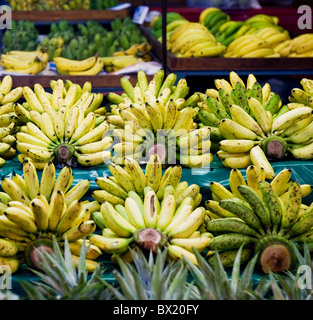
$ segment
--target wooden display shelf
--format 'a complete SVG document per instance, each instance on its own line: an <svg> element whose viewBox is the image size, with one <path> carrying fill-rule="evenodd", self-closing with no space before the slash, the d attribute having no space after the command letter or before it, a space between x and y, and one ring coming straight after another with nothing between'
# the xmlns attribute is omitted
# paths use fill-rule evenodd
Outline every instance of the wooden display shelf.
<svg viewBox="0 0 313 320"><path fill-rule="evenodd" d="M69 21L101 20L113 20L118 16L122 18L128 17L130 12L129 7L125 9L117 10L77 10L67 11L63 10L49 11L12 11L12 19L17 20L29 20L35 22L45 22L58 21L62 19L65 19Z"/></svg>
<svg viewBox="0 0 313 320"><path fill-rule="evenodd" d="M98 89L97 91L105 92L121 88L120 79L121 77L126 76L133 85L135 85L137 81L137 74L122 75L118 75L104 74L106 75L84 76L55 75L11 75L13 82L13 87L26 86L33 88L36 83L40 83L44 88L50 89L50 80L56 80L61 79L65 81L67 79L82 86L86 81L90 81L94 89ZM153 78L148 74L147 78L149 81ZM2 80L3 76L1 76L0 80Z"/></svg>
<svg viewBox="0 0 313 320"><path fill-rule="evenodd" d="M267 71L271 72L280 71L286 71L291 73L296 72L302 73L303 71L307 72L311 70L313 73L313 58L289 58L285 57L279 58L230 58L218 57L176 58L171 52L167 51L167 61L166 61L168 69L175 72L180 71L195 71L208 72L232 70L235 71L246 71L250 70L259 71ZM150 32L150 28L143 26L141 26L142 33L145 35L152 47L153 52L162 60L162 45Z"/></svg>

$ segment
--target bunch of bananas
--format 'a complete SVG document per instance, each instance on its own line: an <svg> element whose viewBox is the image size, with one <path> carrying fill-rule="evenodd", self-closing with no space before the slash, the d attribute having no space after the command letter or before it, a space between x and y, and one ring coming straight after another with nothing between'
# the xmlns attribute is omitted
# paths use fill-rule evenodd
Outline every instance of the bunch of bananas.
<svg viewBox="0 0 313 320"><path fill-rule="evenodd" d="M64 42L63 38L60 36L56 37L52 37L50 38L48 37L44 37L37 47L37 50L48 53L48 61L52 61L54 57L57 57L62 55L63 46Z"/></svg>
<svg viewBox="0 0 313 320"><path fill-rule="evenodd" d="M55 62L58 73L62 74L63 75L96 75L100 73L103 69L104 65L104 61L99 57L98 56L94 56L83 60L73 60L62 57L54 57L53 60Z"/></svg>
<svg viewBox="0 0 313 320"><path fill-rule="evenodd" d="M16 139L15 136L17 120L15 114L13 104L22 97L22 87L17 87L12 90L13 81L11 75L5 75L0 83L0 165L3 165L8 159L12 159L16 154L15 143Z"/></svg>
<svg viewBox="0 0 313 320"><path fill-rule="evenodd" d="M215 38L213 34L204 26L200 23L196 22L187 22L189 23L184 23L179 26L175 28L171 35L167 41L167 46L169 51L174 55L178 57L206 57L219 56L223 55L226 49L224 45L217 43Z"/></svg>
<svg viewBox="0 0 313 320"><path fill-rule="evenodd" d="M5 53L9 51L15 50L20 51L32 51L36 50L38 44L38 40L39 32L34 23L34 22L27 20L17 20L19 21L11 20L11 29L6 29L3 34L2 39L3 52Z"/></svg>
<svg viewBox="0 0 313 320"><path fill-rule="evenodd" d="M292 155L299 145L295 145L295 134L298 139L299 143L308 143L310 138L305 132L310 129L309 125L312 120L312 108L304 106L298 108L292 109L287 105L282 106L281 98L276 94L272 92L268 83L261 87L252 74L248 75L247 84L234 72L230 72L230 82L224 79L219 79L215 80L216 87L220 90L209 89L205 92L210 95L205 104L200 104L200 108L207 108L207 111L212 113L211 119L216 120L220 132L225 139L219 142L219 150L216 155L222 160L224 165L233 168L245 168L251 164L265 168L266 178L272 178L274 173L272 168L268 159L282 159L289 151ZM302 160L312 158L312 153L307 152L306 158L303 154Z"/></svg>
<svg viewBox="0 0 313 320"><path fill-rule="evenodd" d="M72 183L74 179L73 173L70 167L64 167L57 176L53 163L46 164L39 180L35 166L29 161L24 161L23 166L23 176L14 173L12 178L4 177L1 182L1 186L4 191L1 194L1 209L3 213L0 217L0 231L2 248L0 261L2 265L14 266L12 272L16 271L21 264L25 262L32 268L40 268L40 260L36 250L52 250L52 236L62 245L66 238L71 249L71 254L75 257L79 256L80 248L83 242L81 240L96 230L96 224L91 218L91 214L99 209L99 204L95 201L81 201L89 187L89 180L82 180L72 188ZM101 253L97 246L91 245L88 250L86 261L91 270L97 266L96 260Z"/></svg>
<svg viewBox="0 0 313 320"><path fill-rule="evenodd" d="M313 55L313 33L306 33L293 37L295 38L285 40L276 50L280 53L281 56L286 57L312 57Z"/></svg>
<svg viewBox="0 0 313 320"><path fill-rule="evenodd" d="M188 22L188 20L186 19L180 14L176 12L168 12L167 11L166 16L167 36L166 34L167 39L169 38L173 30L181 23ZM150 31L152 35L160 41L161 41L162 37L162 16L158 14L150 23ZM173 25L171 24L174 23Z"/></svg>
<svg viewBox="0 0 313 320"><path fill-rule="evenodd" d="M257 34L246 34L236 39L229 44L223 57L230 58L250 58L271 57L276 57L275 53L270 43L267 42L264 38Z"/></svg>
<svg viewBox="0 0 313 320"><path fill-rule="evenodd" d="M210 7L203 10L202 11L199 16L199 22L203 25L216 37L219 32L219 30L221 26L230 21L230 17L227 13L220 9L216 7Z"/></svg>
<svg viewBox="0 0 313 320"><path fill-rule="evenodd" d="M109 164L108 168L112 175L113 176L102 177L98 177L95 182L100 188L100 190L94 190L91 195L92 195L93 199L101 203L106 201L114 206L119 205L125 205L125 200L128 196L129 191L136 194L143 199L145 186L151 188L156 194L159 200L163 200L165 194L167 193L170 189L175 196L177 206L187 197L192 197L195 208L202 202L202 195L199 186L195 184L188 185L188 181L181 181L182 171L182 167L179 165L168 167L163 174L162 171L162 164L157 154L151 156L143 171L139 163L131 157L125 157L125 163L124 167L113 163ZM171 188L167 186L171 184Z"/></svg>
<svg viewBox="0 0 313 320"><path fill-rule="evenodd" d="M247 262L253 256L258 254L258 261L264 273L275 272L281 272L293 269L297 260L293 245L300 245L306 242L310 242L310 237L312 237L313 215L313 206L312 204L300 213L301 203L302 197L300 184L295 181L291 181L287 192L286 202L281 201L271 184L266 181L261 181L257 183L259 193L252 188L246 185L239 185L236 191L240 194L240 198L236 197L219 200L219 206L223 209L231 213L232 217L213 219L207 223L207 231L211 232L214 236L211 240L208 247L209 251L209 262L215 252L219 252L223 263L227 266L231 266L234 262L234 256L241 248L245 253L241 263Z"/></svg>
<svg viewBox="0 0 313 320"><path fill-rule="evenodd" d="M173 192L173 186L167 185L163 199L159 199L156 192L150 187L146 186L144 189L144 196L142 199L136 192L130 191L127 195L124 205L114 205L106 201L102 202L98 215L101 220L102 231L102 235L91 235L90 242L101 249L104 253L112 255L112 260L115 261L115 257L119 256L127 260L131 260L131 254L129 248L137 246L145 250L156 252L158 248L166 247L168 251L168 255L170 259L180 259L184 256L197 265L197 260L193 252L193 248L200 252L206 249L211 240L212 235L207 232L201 232L198 228L202 225L205 215L205 211L204 207L195 207L193 199L189 197L184 198L179 206Z"/></svg>
<svg viewBox="0 0 313 320"><path fill-rule="evenodd" d="M15 112L25 123L16 135L17 149L20 153L17 158L22 162L26 159L31 159L38 169L43 169L46 163L52 161L62 166L64 165L75 166L79 164L83 166L93 166L105 163L111 156L110 148L113 139L109 136L105 134L109 127L104 115L96 114L97 109L100 105L103 98L102 94L95 94L88 91L77 93L78 86L72 82L64 96L64 81L59 79L53 86L53 91L51 95L51 101L47 96L45 91L40 84L36 84L34 91L29 87L23 87L23 92L31 111L26 110L20 103L15 104Z"/></svg>
<svg viewBox="0 0 313 320"><path fill-rule="evenodd" d="M117 0L91 0L91 9L98 10L104 10L115 6L119 4L119 1Z"/></svg>
<svg viewBox="0 0 313 320"><path fill-rule="evenodd" d="M289 143L290 151L294 158L299 159L308 160L312 159L313 155L313 145L312 141L313 137L311 132L313 125L311 116L305 122L303 119L302 123L298 122L298 126L294 125L294 130L289 134L287 135L286 139ZM290 102L286 105L292 110L300 109L301 111L303 107L313 108L313 80L306 78L302 78L300 82L302 88L293 88L289 97L288 98ZM306 122L307 124L303 123Z"/></svg>
<svg viewBox="0 0 313 320"><path fill-rule="evenodd" d="M24 1L18 0L8 0L9 3L13 11L35 11L70 10L89 10L91 6L90 0L38 0L40 1L34 0L28 0Z"/></svg>
<svg viewBox="0 0 313 320"><path fill-rule="evenodd" d="M261 195L259 183L266 181L265 173L263 168L259 168L253 165L247 167L245 173L245 177L239 169L231 169L227 187L220 183L213 181L210 184L210 194L213 200L206 200L205 205L207 218L210 220L231 217L236 217L233 213L220 206L220 201L224 199L229 199L236 198L244 200L238 189L239 186L247 186L254 190L257 194ZM288 201L289 193L289 189L293 180L291 178L292 174L292 170L285 168L275 174L274 178L269 183L272 189L280 200L280 202L286 205ZM309 184L300 184L301 198L304 198L311 194L312 190L312 186ZM309 207L305 204L301 203L299 211L299 216Z"/></svg>
<svg viewBox="0 0 313 320"><path fill-rule="evenodd" d="M127 67L128 66L134 65L144 61L141 57L139 57L135 54L116 54L118 55L114 55L111 57L102 57L100 58L103 63L103 68L108 72L113 72Z"/></svg>
<svg viewBox="0 0 313 320"><path fill-rule="evenodd" d="M210 150L211 143L209 137L211 131L207 128L197 128L194 119L198 110L189 106L189 100L184 99L189 90L186 79L180 79L174 89L174 85L177 78L176 74L170 73L164 80L164 69L159 69L154 75L152 80L148 82L146 74L143 70L139 70L137 74L138 85L133 86L126 77L121 77L121 85L124 90L124 94L120 95L112 92L108 94L108 100L112 102L111 109L111 114L107 116L107 121L117 128L112 132L118 139L113 143L114 155L111 160L122 165L124 156L130 156L139 161L148 161L149 157L155 153L159 155L162 163L168 164L177 162L188 167L198 167L210 165L212 158Z"/></svg>
<svg viewBox="0 0 313 320"><path fill-rule="evenodd" d="M46 69L49 57L49 54L40 50L30 51L21 51L13 50L1 55L0 64L5 70L11 73L32 74L38 74Z"/></svg>
<svg viewBox="0 0 313 320"><path fill-rule="evenodd" d="M221 43L226 46L227 46L237 38L240 36L239 29L242 33L244 30L243 26L247 26L244 21L238 21L232 20L230 19L224 23L219 27L218 31L215 35L216 39L216 41Z"/></svg>

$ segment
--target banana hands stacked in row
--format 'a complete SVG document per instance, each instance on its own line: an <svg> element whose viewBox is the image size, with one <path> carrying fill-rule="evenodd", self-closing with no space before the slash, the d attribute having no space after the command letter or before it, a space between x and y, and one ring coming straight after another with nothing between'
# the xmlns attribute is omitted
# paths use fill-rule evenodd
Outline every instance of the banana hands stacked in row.
<svg viewBox="0 0 313 320"><path fill-rule="evenodd" d="M193 197L188 197L184 198L179 206L174 195L173 186L167 185L163 199L159 199L156 192L150 187L146 186L144 189L144 194L143 198L133 191L128 192L124 205L119 204L114 206L110 202L104 201L101 205L98 215L102 222L102 235L94 235L90 237L91 243L100 248L104 253L111 254L113 262L115 256L118 255L127 260L131 258L129 248L135 246L156 252L158 248L168 247L168 256L174 260L180 259L184 256L190 259L193 263L197 264L196 258L193 252L193 248L200 252L206 249L211 239L211 234L206 232L204 233L198 230L204 221L205 211L204 207L195 207Z"/></svg>
<svg viewBox="0 0 313 320"><path fill-rule="evenodd" d="M113 104L111 108L111 114L106 119L114 126L113 135L118 138L114 146L114 155L112 159L115 163L122 164L124 156L130 156L139 161L148 161L150 155L156 153L160 156L162 163L173 164L177 162L188 167L197 167L206 166L212 162L212 155L210 149L211 143L209 139L210 132L209 128L197 128L194 120L197 110L189 106L193 99L198 100L197 95L192 95L191 99L184 100L189 90L186 79L180 79L175 87L174 85L177 77L173 72L164 79L164 71L160 68L149 83L143 69L137 73L138 85L133 86L127 78L121 78L121 84L124 90L124 94L109 93L108 98Z"/></svg>
<svg viewBox="0 0 313 320"><path fill-rule="evenodd" d="M41 177L39 180L36 168L30 160L23 163L23 176L14 173L12 178L4 177L0 184L3 190L1 193L1 210L3 214L0 217L0 229L1 241L6 240L15 244L18 249L18 253L14 251L14 259L18 259L19 264L25 261L30 267L38 267L34 248L51 250L51 241L53 234L61 245L66 238L69 241L72 254L79 257L79 250L82 244L82 239L95 231L96 227L95 223L91 218L91 214L95 211L99 210L99 204L95 201L82 201L82 198L88 190L90 183L88 179L82 180L72 187L72 183L74 179L73 173L70 167L64 167L57 176L54 164L49 162L44 168ZM101 252L97 247L93 245L88 250L87 259L94 260L98 258ZM13 258L11 257L8 262L9 264ZM3 260L1 264L7 264Z"/></svg>
<svg viewBox="0 0 313 320"><path fill-rule="evenodd" d="M143 198L145 187L150 187L156 193L159 200L163 200L166 190L172 190L175 196L177 205L178 205L182 202L184 198L189 197L193 199L195 207L201 204L202 198L198 184L189 184L185 181L181 181L182 171L182 167L179 165L171 166L166 169L164 173L162 171L162 164L160 159L157 154L151 156L148 162L143 170L137 161L130 157L125 157L124 162L124 167L113 163L108 166L109 171L111 172L112 176L102 177L97 177L95 181L100 188L100 190L94 190L91 195L93 199L101 203L105 201L109 202L113 205L124 205L129 192L134 192L138 195Z"/></svg>
<svg viewBox="0 0 313 320"><path fill-rule="evenodd" d="M213 219L207 223L207 231L212 233L214 237L209 244L209 261L216 251L223 254L222 261L226 266L231 266L234 261L234 254L240 250L245 250L246 261L257 254L259 263L264 273L275 272L282 272L294 268L296 261L296 257L293 245L301 244L305 242L309 242L312 233L313 219L313 204L303 210L300 215L302 197L300 184L295 181L291 181L287 192L286 202L283 202L274 190L272 183L265 181L258 182L258 192L246 185L238 185L236 192L240 194L240 198L236 197L219 200L219 206L233 215L232 217Z"/></svg>
<svg viewBox="0 0 313 320"><path fill-rule="evenodd" d="M16 113L20 114L21 119L25 115L25 123L16 135L17 143L17 149L20 153L17 158L22 162L26 159L31 159L38 169L42 169L48 161L52 161L61 165L65 165L76 166L77 163L83 166L93 166L103 164L111 158L111 153L109 149L112 143L112 138L106 134L109 128L104 115L97 115L95 112L101 103L103 96L100 94L93 94L89 91L81 92L77 101L77 84L71 84L64 97L64 82L61 80L57 80L53 87L53 92L50 100L43 89L39 84L35 85L35 93L30 87L24 87L23 90L27 103L31 110L27 111L23 106L17 103L15 107Z"/></svg>
<svg viewBox="0 0 313 320"><path fill-rule="evenodd" d="M92 56L83 60L75 60L69 59L62 57L54 57L53 60L55 62L58 73L59 73L63 75L84 75L88 76L92 75L96 75L103 71L104 66L104 62L101 58L96 56Z"/></svg>
<svg viewBox="0 0 313 320"><path fill-rule="evenodd" d="M209 30L203 25L199 23L195 22L189 22L181 25L176 28L172 33L170 37L167 41L167 46L169 51L173 54L178 57L210 57L219 56L223 55L226 49L224 45L217 43L215 38Z"/></svg>
<svg viewBox="0 0 313 320"><path fill-rule="evenodd" d="M41 72L46 69L49 57L48 53L37 50L35 51L10 51L5 54L1 54L0 64L5 70L13 74L15 73L28 74L37 74Z"/></svg>
<svg viewBox="0 0 313 320"><path fill-rule="evenodd" d="M224 57L229 58L258 58L273 57L277 56L274 51L270 43L264 38L257 34L246 34L231 42L228 46L224 55Z"/></svg>
<svg viewBox="0 0 313 320"><path fill-rule="evenodd" d="M22 94L22 88L20 87L12 88L13 83L11 75L5 75L0 83L0 165L3 165L8 159L12 159L16 154L15 143L16 139L15 136L17 120L14 110L13 106L15 102L21 98Z"/></svg>
<svg viewBox="0 0 313 320"><path fill-rule="evenodd" d="M288 39L283 42L275 49L281 56L286 57L312 57L313 55L313 33L305 33L290 39Z"/></svg>

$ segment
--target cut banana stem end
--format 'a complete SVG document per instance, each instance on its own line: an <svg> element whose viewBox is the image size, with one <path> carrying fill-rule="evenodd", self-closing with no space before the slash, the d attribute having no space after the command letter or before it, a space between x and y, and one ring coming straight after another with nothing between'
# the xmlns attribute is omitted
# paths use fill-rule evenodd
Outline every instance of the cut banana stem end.
<svg viewBox="0 0 313 320"><path fill-rule="evenodd" d="M264 249L261 254L260 261L262 268L263 272L267 274L270 272L282 272L290 269L291 265L291 259L289 251L284 245L280 244L273 244Z"/></svg>
<svg viewBox="0 0 313 320"><path fill-rule="evenodd" d="M157 249L162 247L166 245L167 241L167 236L157 230L153 228L144 228L146 229L141 229L137 231L133 234L133 238L137 245L143 249L150 250L155 253L157 252Z"/></svg>
<svg viewBox="0 0 313 320"><path fill-rule="evenodd" d="M65 163L71 159L75 152L75 148L73 146L66 144L61 144L57 146L54 151L55 155L56 158L59 163Z"/></svg>
<svg viewBox="0 0 313 320"><path fill-rule="evenodd" d="M286 140L278 136L271 136L266 138L262 141L262 148L266 155L270 157L280 159L284 157L287 151L288 147Z"/></svg>

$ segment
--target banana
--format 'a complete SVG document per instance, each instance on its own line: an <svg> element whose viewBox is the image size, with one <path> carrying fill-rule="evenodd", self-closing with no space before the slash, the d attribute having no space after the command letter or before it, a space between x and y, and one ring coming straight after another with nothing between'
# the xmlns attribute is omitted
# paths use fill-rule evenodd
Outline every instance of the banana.
<svg viewBox="0 0 313 320"><path fill-rule="evenodd" d="M168 234L170 236L177 238L187 238L193 234L200 226L203 222L204 217L205 213L205 209L202 207L198 207L179 225Z"/></svg>
<svg viewBox="0 0 313 320"><path fill-rule="evenodd" d="M23 163L23 171L26 188L26 192L30 199L32 199L36 198L40 191L40 187L36 169L34 165L31 161L25 160Z"/></svg>
<svg viewBox="0 0 313 320"><path fill-rule="evenodd" d="M96 75L100 73L103 70L104 66L104 62L102 58L97 58L94 63L91 67L83 70L79 70L71 71L73 70L68 70L68 74L71 75L88 76L92 75ZM57 67L58 69L58 64Z"/></svg>
<svg viewBox="0 0 313 320"><path fill-rule="evenodd" d="M244 153L250 151L253 146L254 148L255 142L251 140L223 140L218 143L220 150L231 153Z"/></svg>
<svg viewBox="0 0 313 320"><path fill-rule="evenodd" d="M63 72L78 71L83 71L89 69L95 64L96 60L97 60L95 56L89 58L79 61L80 60L75 60L67 59L63 57L57 57L53 58L53 60L56 64L57 69Z"/></svg>
<svg viewBox="0 0 313 320"><path fill-rule="evenodd" d="M23 189L17 185L14 181L8 178L3 178L1 182L1 186L4 191L5 192L10 196L12 200L16 200L21 202L27 205L30 203L30 200Z"/></svg>
<svg viewBox="0 0 313 320"><path fill-rule="evenodd" d="M165 196L161 203L159 215L156 227L157 230L164 231L168 226L172 220L173 217L176 210L176 201L174 196L172 195L167 195L169 196Z"/></svg>
<svg viewBox="0 0 313 320"><path fill-rule="evenodd" d="M120 204L122 204L123 205L125 201L124 199L109 192L105 190L94 190L91 195L92 196L94 200L98 201L100 203L107 201L115 205Z"/></svg>
<svg viewBox="0 0 313 320"><path fill-rule="evenodd" d="M197 266L198 264L197 260L195 255L189 251L181 247L176 245L171 244L167 246L168 250L168 253L171 258L175 260L185 258L192 262L193 264Z"/></svg>
<svg viewBox="0 0 313 320"><path fill-rule="evenodd" d="M238 233L257 238L259 238L262 236L253 228L252 228L240 219L231 217L227 217L225 218L220 218L209 221L206 226L207 231L217 235L221 233L221 234L226 233Z"/></svg>
<svg viewBox="0 0 313 320"><path fill-rule="evenodd" d="M39 230L47 230L49 223L49 213L48 209L46 205L42 200L37 197L36 197L30 202L30 206L34 216L35 221Z"/></svg>
<svg viewBox="0 0 313 320"><path fill-rule="evenodd" d="M117 238L112 238L96 235L94 235L90 237L90 242L104 252L109 253L116 253L120 254L123 253L128 250L129 246L129 244L133 241L132 238L121 238L115 237Z"/></svg>
<svg viewBox="0 0 313 320"><path fill-rule="evenodd" d="M210 242L210 238L205 236L200 235L202 236L195 238L178 238L172 239L170 243L173 245L180 247L187 250L191 252L193 252L193 248L200 252L204 251L208 246Z"/></svg>
<svg viewBox="0 0 313 320"><path fill-rule="evenodd" d="M132 179L132 178L127 172L127 171L120 166L113 163L111 163L108 167L111 173L119 182L127 192L135 189Z"/></svg>
<svg viewBox="0 0 313 320"><path fill-rule="evenodd" d="M212 239L211 240L209 244L209 249L213 250L214 251L221 251L219 250L228 251L241 248L242 247L250 247L254 245L256 241L256 239L250 236L244 234L234 233L226 233L228 234L224 234L216 236Z"/></svg>
<svg viewBox="0 0 313 320"><path fill-rule="evenodd" d="M125 207L129 222L138 229L144 229L146 226L145 220L141 210L137 203L133 198L129 197L125 200Z"/></svg>
<svg viewBox="0 0 313 320"><path fill-rule="evenodd" d="M313 122L311 121L307 126L295 132L287 137L286 140L287 141L291 143L300 144L308 142L313 136L312 135ZM302 120L303 121L306 119Z"/></svg>
<svg viewBox="0 0 313 320"><path fill-rule="evenodd" d="M218 217L226 218L227 217L234 217L235 215L228 211L224 209L220 206L218 201L212 200L208 200L205 202L205 206L207 210L211 213L212 213ZM215 199L215 196L214 197Z"/></svg>
<svg viewBox="0 0 313 320"><path fill-rule="evenodd" d="M298 216L299 208L300 210L301 201L302 197L301 196L301 190L300 186L298 182L292 181L290 184L288 193L288 197L284 214L282 215L281 226L284 230L292 226L296 220Z"/></svg>
<svg viewBox="0 0 313 320"><path fill-rule="evenodd" d="M261 225L261 223L259 219L254 212L248 205L247 203L242 201L242 200L235 198L231 199L224 199L220 201L220 206L226 210L231 212L232 213L236 216L245 221L251 228L256 229L259 233L263 235L264 231Z"/></svg>
<svg viewBox="0 0 313 320"><path fill-rule="evenodd" d="M246 185L246 182L240 170L236 169L232 169L230 173L229 180L229 184L231 192L237 197L241 198L241 194L239 193L238 188L241 185Z"/></svg>
<svg viewBox="0 0 313 320"><path fill-rule="evenodd" d="M144 214L143 216L146 227L153 228L155 228L160 210L160 204L156 194L152 189L145 194L144 201Z"/></svg>
<svg viewBox="0 0 313 320"><path fill-rule="evenodd" d="M95 180L96 184L103 190L107 191L107 192L112 194L120 198L125 199L127 198L128 194L119 183L117 183L112 180L108 178L101 177L97 177Z"/></svg>
<svg viewBox="0 0 313 320"><path fill-rule="evenodd" d="M76 158L78 163L83 166L87 166L86 167L102 165L109 162L108 161L112 158L112 155L110 151L107 151L106 150L102 151L88 154L80 154L76 152L75 153Z"/></svg>
<svg viewBox="0 0 313 320"><path fill-rule="evenodd" d="M150 186L156 193L159 188L162 176L162 166L161 161L158 155L154 154L155 155L151 155L146 165L145 172L145 186Z"/></svg>
<svg viewBox="0 0 313 320"><path fill-rule="evenodd" d="M4 213L4 217L5 216L11 221L15 223L19 226L25 231L31 233L33 233L37 231L37 226L35 220L29 214L29 213L19 208L13 207L8 207Z"/></svg>
<svg viewBox="0 0 313 320"><path fill-rule="evenodd" d="M5 239L0 239L0 256L3 257L10 257L14 256L18 253L19 249L18 245L12 241Z"/></svg>
<svg viewBox="0 0 313 320"><path fill-rule="evenodd" d="M65 194L65 202L68 207L73 201L78 200L79 200L85 195L89 188L90 184L90 183L89 179L86 179L79 181L76 185L67 192Z"/></svg>
<svg viewBox="0 0 313 320"><path fill-rule="evenodd" d="M271 223L271 219L269 211L266 204L259 194L253 189L248 186L240 186L239 185L238 190L242 196L247 202L257 215L262 225L264 226L265 230L270 231Z"/></svg>
<svg viewBox="0 0 313 320"><path fill-rule="evenodd" d="M219 125L219 128L223 135L225 135L222 133L226 133L227 137L224 138L228 139L242 139L255 140L257 139L257 135L252 131L230 119L222 119Z"/></svg>
<svg viewBox="0 0 313 320"><path fill-rule="evenodd" d="M101 204L100 211L103 215L104 220L106 225L114 232L120 237L124 237L126 238L132 235L136 230L136 228L120 215L114 208L111 204L105 201Z"/></svg>
<svg viewBox="0 0 313 320"><path fill-rule="evenodd" d="M313 206L311 205L308 207L307 207L300 217L292 226L289 232L288 237L290 237L292 238L299 235L302 235L311 230L313 223L312 218L312 214Z"/></svg>
<svg viewBox="0 0 313 320"><path fill-rule="evenodd" d="M297 159L308 160L312 159L313 155L313 142L308 143L310 144L304 144L299 146L301 147L293 148L289 148L290 153L294 156L293 157Z"/></svg>
<svg viewBox="0 0 313 320"><path fill-rule="evenodd" d="M210 184L210 188L211 192L217 196L220 200L224 199L228 199L236 197L229 191L229 190L220 183L219 182L211 181Z"/></svg>
<svg viewBox="0 0 313 320"><path fill-rule="evenodd" d="M80 200L74 200L66 209L66 210L63 214L63 215L56 228L56 232L60 234L64 233L71 228L72 225L75 220L79 215L82 209L82 204Z"/></svg>
<svg viewBox="0 0 313 320"><path fill-rule="evenodd" d="M250 151L250 156L252 164L253 164L258 167L264 169L266 179L273 179L275 175L274 171L271 165L260 146L258 145L256 146L254 146Z"/></svg>
<svg viewBox="0 0 313 320"><path fill-rule="evenodd" d="M292 125L298 120L302 120L312 115L313 112L311 107L301 107L301 108L297 108L289 111L288 112L283 114L279 117L273 121L272 129L273 131L277 131L286 129Z"/></svg>

